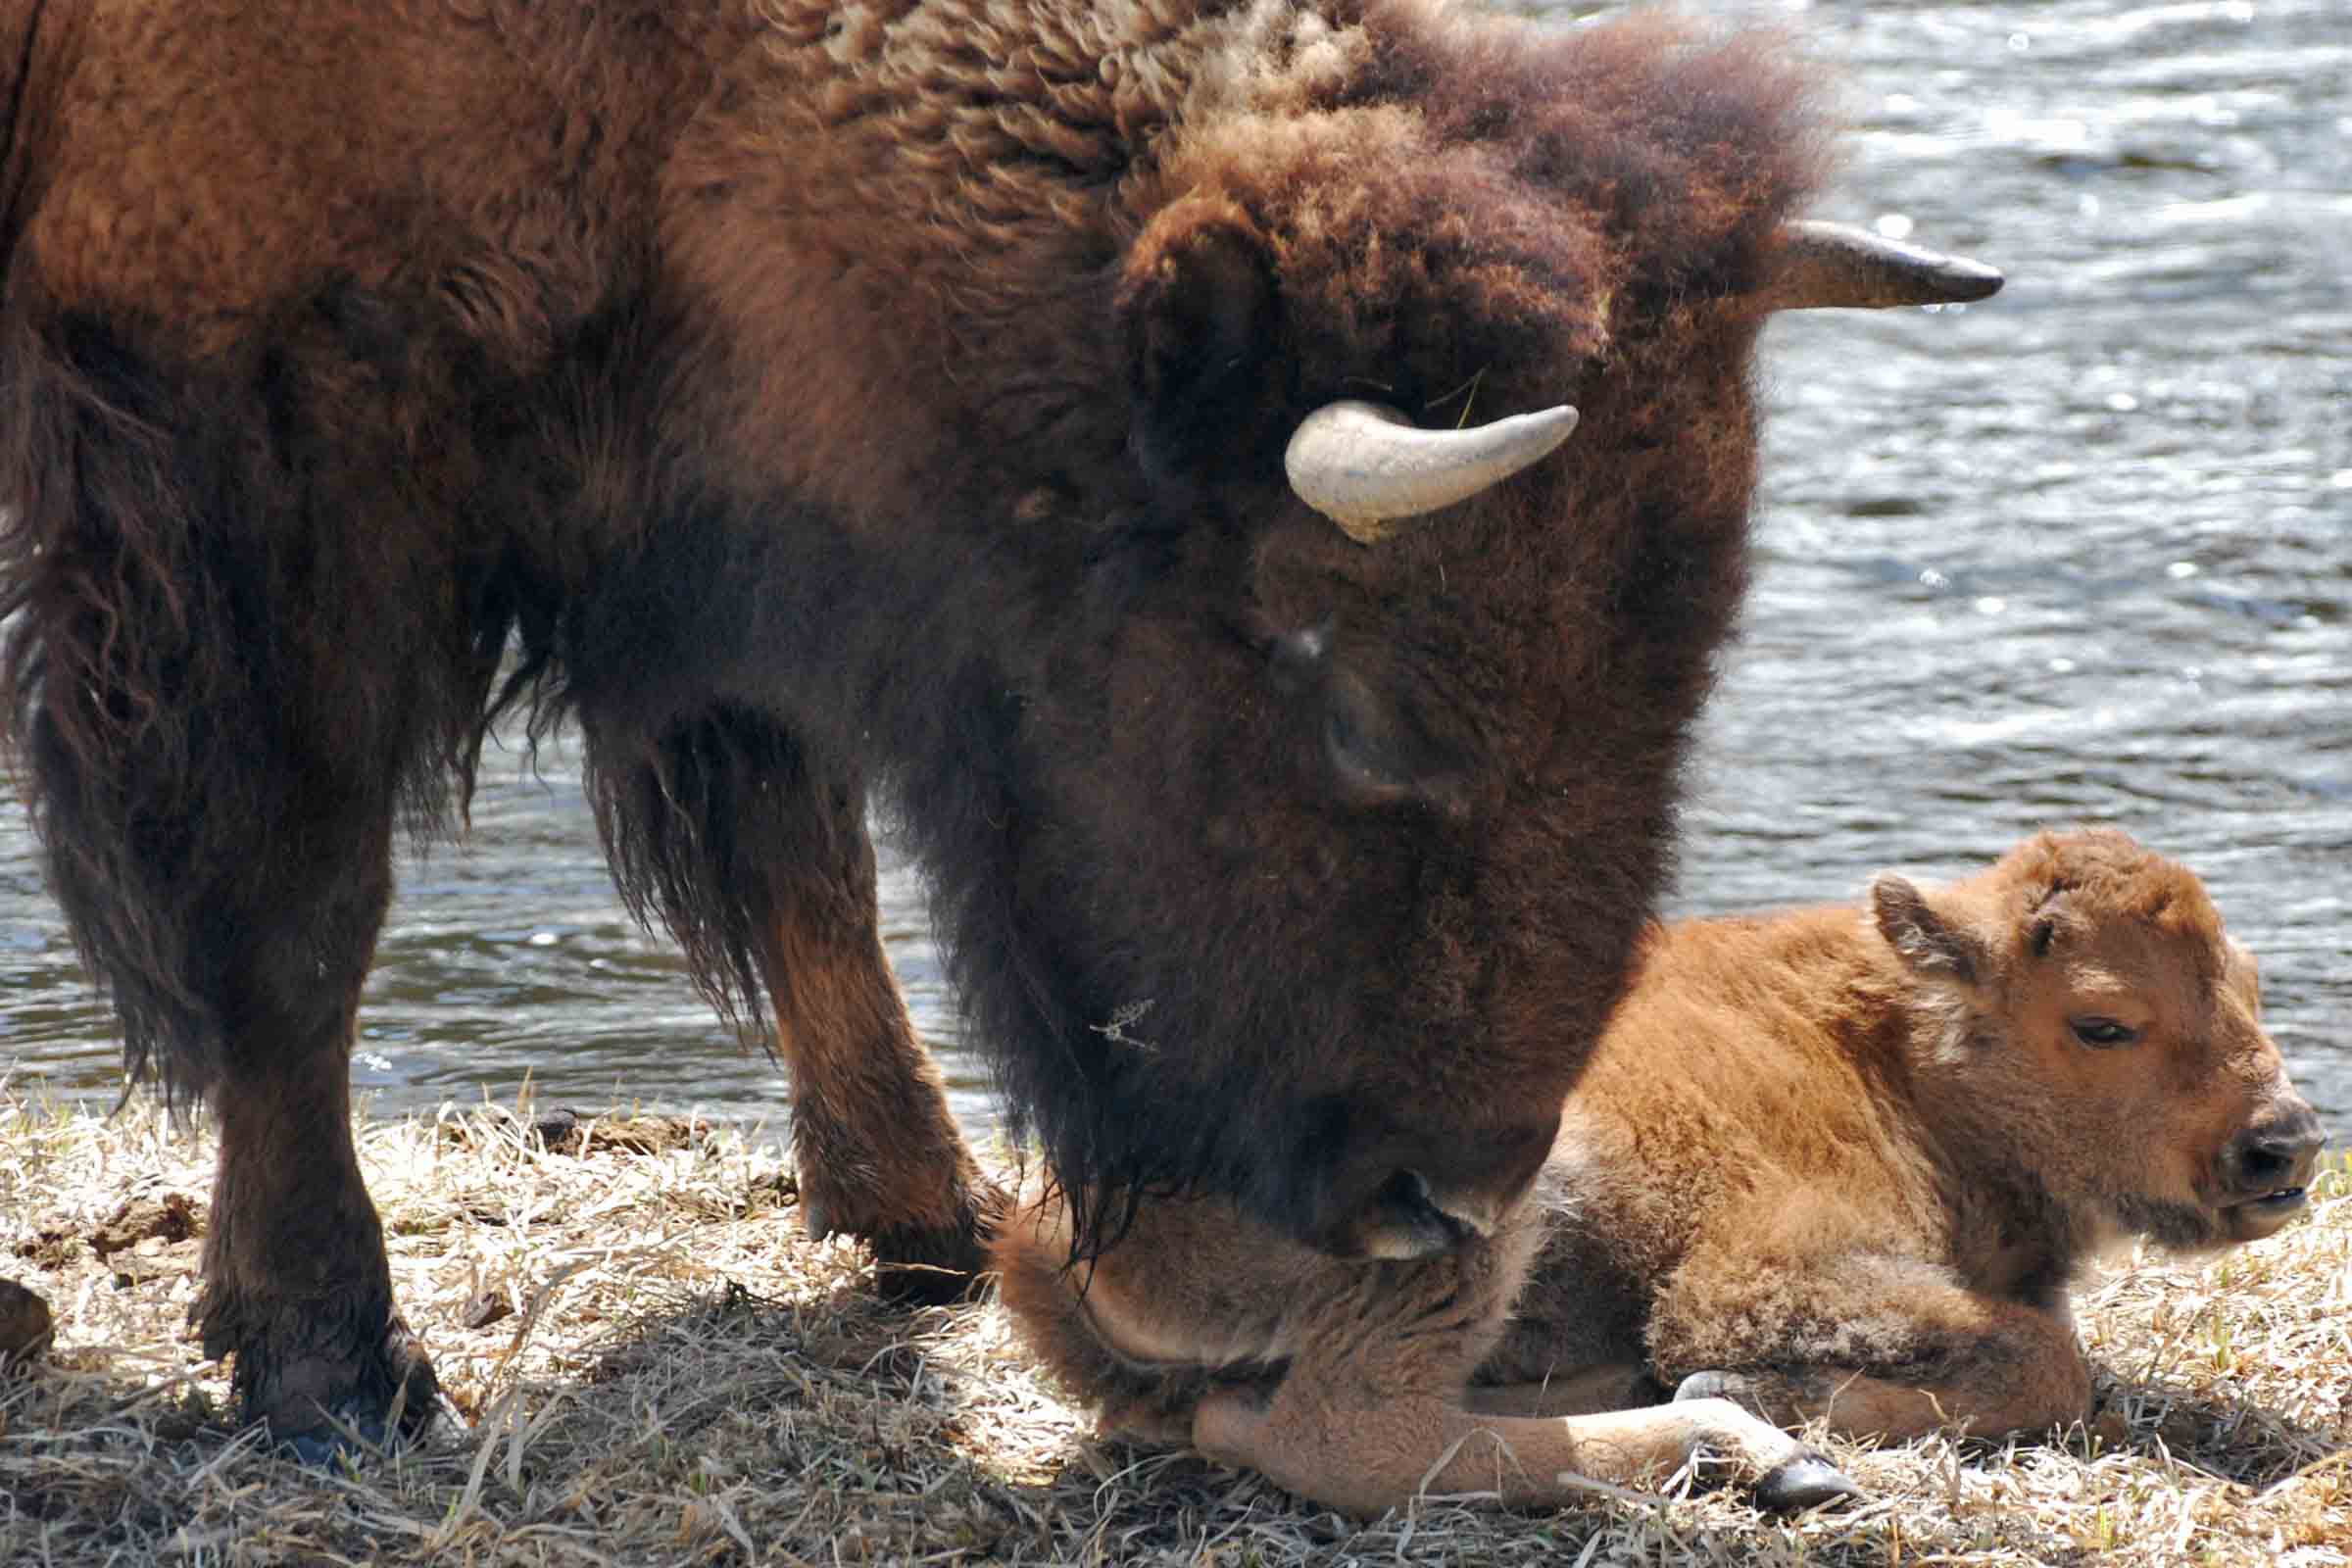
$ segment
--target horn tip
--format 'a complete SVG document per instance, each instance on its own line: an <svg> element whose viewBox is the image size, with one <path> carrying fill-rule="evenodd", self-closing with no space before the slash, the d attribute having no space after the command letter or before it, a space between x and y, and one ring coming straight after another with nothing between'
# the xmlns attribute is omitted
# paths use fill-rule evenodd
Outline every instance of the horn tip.
<svg viewBox="0 0 2352 1568"><path fill-rule="evenodd" d="M1935 270L1933 277L1936 303L1968 303L1991 297L2003 288L2006 278L1998 269L1966 258L1946 257Z"/></svg>

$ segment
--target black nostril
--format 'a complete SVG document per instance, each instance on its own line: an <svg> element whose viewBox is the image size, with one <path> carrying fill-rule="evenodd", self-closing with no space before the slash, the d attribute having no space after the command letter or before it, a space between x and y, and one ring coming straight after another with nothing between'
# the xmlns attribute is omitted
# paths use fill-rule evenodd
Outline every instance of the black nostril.
<svg viewBox="0 0 2352 1568"><path fill-rule="evenodd" d="M2237 1162L2238 1183L2243 1188L2283 1186L2292 1162L2291 1155L2281 1148L2269 1144L2243 1146L2238 1152Z"/></svg>
<svg viewBox="0 0 2352 1568"><path fill-rule="evenodd" d="M1382 1185L1378 1197L1384 1203L1402 1209L1409 1209L1430 1204L1430 1190L1427 1181L1419 1172L1408 1169L1399 1169L1393 1172Z"/></svg>
<svg viewBox="0 0 2352 1568"><path fill-rule="evenodd" d="M2234 1183L2241 1191L2263 1192L2307 1186L2314 1173L2324 1135L2316 1116L2307 1110L2278 1124L2246 1130L2233 1144L2230 1156Z"/></svg>

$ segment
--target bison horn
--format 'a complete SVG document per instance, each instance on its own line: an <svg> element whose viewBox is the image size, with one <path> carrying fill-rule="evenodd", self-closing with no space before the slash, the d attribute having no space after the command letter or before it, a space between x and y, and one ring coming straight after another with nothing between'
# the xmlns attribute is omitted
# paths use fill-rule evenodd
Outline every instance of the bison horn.
<svg viewBox="0 0 2352 1568"><path fill-rule="evenodd" d="M1324 406L1301 419L1286 450L1286 469L1295 494L1360 543L1376 544L1396 533L1394 524L1460 502L1515 474L1555 450L1575 428L1579 414L1569 405L1511 416L1465 430L1421 429L1394 407L1344 399Z"/></svg>
<svg viewBox="0 0 2352 1568"><path fill-rule="evenodd" d="M1983 264L1885 238L1861 228L1815 220L1796 220L1782 225L1780 245L1764 283L1741 303L1755 313L1832 307L1874 308L1968 302L1986 298L2003 287L2003 273Z"/></svg>

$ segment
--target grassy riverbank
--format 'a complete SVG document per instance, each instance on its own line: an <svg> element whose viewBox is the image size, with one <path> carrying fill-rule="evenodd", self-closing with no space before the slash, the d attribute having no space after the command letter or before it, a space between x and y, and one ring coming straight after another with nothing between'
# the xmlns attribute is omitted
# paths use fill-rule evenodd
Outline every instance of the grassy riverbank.
<svg viewBox="0 0 2352 1568"><path fill-rule="evenodd" d="M365 1125L362 1154L387 1228L397 1292L471 1431L339 1474L298 1469L220 1422L226 1381L185 1337L212 1151L142 1106L110 1121L0 1096L0 1274L38 1291L56 1313L55 1349L30 1375L0 1383L0 1561L12 1564L961 1562L1209 1563L1888 1563L2352 1564L2352 1184L2338 1163L2308 1222L2205 1267L2140 1266L2082 1295L2078 1309L2107 1401L2100 1428L2042 1446L1924 1444L1884 1451L1830 1446L1876 1499L1845 1511L1776 1523L1720 1494L1597 1500L1576 1513L1507 1517L1436 1500L1356 1526L1197 1459L1103 1445L1022 1360L993 1305L897 1312L875 1301L855 1249L801 1240L790 1173L775 1150L676 1122L602 1117L546 1140L493 1111Z"/></svg>

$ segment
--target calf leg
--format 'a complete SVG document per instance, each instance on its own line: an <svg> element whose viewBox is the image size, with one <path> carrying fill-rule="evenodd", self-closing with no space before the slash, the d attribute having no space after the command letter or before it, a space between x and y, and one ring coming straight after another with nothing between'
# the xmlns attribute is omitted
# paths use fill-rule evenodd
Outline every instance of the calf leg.
<svg viewBox="0 0 2352 1568"><path fill-rule="evenodd" d="M1243 1390L1222 1390L1203 1398L1195 1418L1194 1445L1211 1457L1258 1470L1289 1490L1347 1511L1370 1516L1423 1494L1495 1494L1507 1507L1558 1507L1590 1499L1593 1482L1620 1487L1652 1483L1701 1457L1727 1461L1752 1484L1758 1505L1780 1512L1805 1508L1857 1493L1854 1485L1820 1456L1727 1400L1698 1400L1560 1418L1478 1414L1430 1396L1377 1399L1301 1382L1295 1371L1267 1398Z"/></svg>
<svg viewBox="0 0 2352 1568"><path fill-rule="evenodd" d="M1841 1436L1905 1441L1942 1430L1983 1437L2046 1430L2085 1418L2090 1408L2091 1378L2065 1314L1965 1290L1940 1271L1901 1259L1861 1257L1831 1266L1687 1271L1662 1298L1650 1331L1659 1376L1675 1380L1678 1398L1732 1398L1778 1424L1794 1426L1819 1418ZM1750 1283L1735 1295L1720 1288L1732 1280L1772 1282L1763 1296Z"/></svg>
<svg viewBox="0 0 2352 1568"><path fill-rule="evenodd" d="M2088 1370L2071 1335L2044 1314L2019 1308L2020 1321L1996 1327L1990 1320L2008 1315L1995 1308L1981 1332L1955 1341L1908 1366L1880 1369L1836 1364L1793 1367L1741 1367L1694 1372L1681 1379L1675 1398L1729 1398L1782 1425L1796 1425L1820 1419L1840 1436L1903 1442L1943 1430L1985 1438L2012 1433L2038 1434L2084 1419L2090 1414L2091 1388Z"/></svg>
<svg viewBox="0 0 2352 1568"><path fill-rule="evenodd" d="M1666 1393L1642 1366L1625 1363L1591 1367L1535 1382L1505 1385L1474 1385L1467 1391L1467 1407L1476 1414L1541 1417L1569 1416L1632 1408L1660 1402Z"/></svg>
<svg viewBox="0 0 2352 1568"><path fill-rule="evenodd" d="M1352 1512L1372 1515L1409 1500L1420 1491L1492 1493L1518 1506L1565 1505L1591 1494L1579 1478L1625 1485L1673 1470L1702 1453L1737 1464L1768 1507L1801 1507L1853 1492L1852 1484L1786 1435L1723 1400L1545 1419L1515 1412L1554 1396L1584 1402L1630 1392L1640 1369L1612 1366L1578 1384L1465 1389L1494 1346L1533 1250L1533 1220L1521 1213L1493 1241L1407 1265L1368 1264L1318 1255L1253 1225L1221 1200L1169 1198L1146 1204L1119 1243L1086 1264L1068 1266L1068 1210L1058 1195L1044 1194L1010 1220L994 1246L1005 1302L1030 1347L1067 1389L1100 1408L1106 1425L1163 1442L1187 1434L1202 1453L1260 1472L1299 1494Z"/></svg>
<svg viewBox="0 0 2352 1568"><path fill-rule="evenodd" d="M1733 1465L1768 1509L1802 1508L1855 1492L1852 1483L1794 1440L1727 1401L1694 1401L1545 1418L1474 1408L1533 1402L1526 1388L1470 1392L1464 1386L1493 1324L1483 1311L1451 1318L1447 1307L1475 1291L1456 1291L1431 1301L1431 1309L1389 1319L1318 1312L1315 1333L1294 1336L1291 1364L1270 1389L1227 1386L1204 1395L1194 1416L1194 1444L1205 1454L1259 1470L1291 1490L1345 1510L1369 1514L1405 1502L1419 1492L1494 1494L1512 1506L1561 1506L1589 1496L1594 1481L1623 1487L1655 1480L1702 1456ZM1631 1377L1601 1377L1562 1395L1587 1398L1631 1389ZM1366 1304L1360 1283L1334 1301ZM1335 1263L1328 1270L1336 1282L1352 1270Z"/></svg>
<svg viewBox="0 0 2352 1568"><path fill-rule="evenodd" d="M723 1006L742 1006L763 992L773 1010L775 1042L792 1080L795 1151L805 1224L811 1235L850 1234L870 1241L892 1293L934 1298L961 1291L982 1265L986 1230L1001 1200L982 1177L948 1108L940 1073L919 1042L889 968L879 932L876 867L857 771L810 754L797 737L762 715L731 708L663 728L657 743L635 746L635 731L588 710L585 714L604 828L624 894L658 907Z"/></svg>

